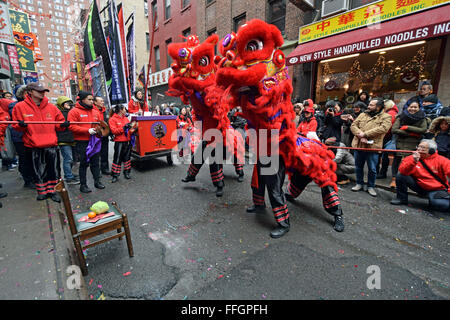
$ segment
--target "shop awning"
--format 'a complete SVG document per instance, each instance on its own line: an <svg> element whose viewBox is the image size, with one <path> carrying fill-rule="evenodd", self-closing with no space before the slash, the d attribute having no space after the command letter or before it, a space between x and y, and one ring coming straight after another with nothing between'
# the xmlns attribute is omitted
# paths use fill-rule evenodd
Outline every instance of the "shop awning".
<svg viewBox="0 0 450 320"><path fill-rule="evenodd" d="M321 39L301 44L287 57L287 66L291 65L316 61L387 47L393 46L405 43L418 41L434 37L442 36L450 33L450 5L445 6L389 21Z"/></svg>

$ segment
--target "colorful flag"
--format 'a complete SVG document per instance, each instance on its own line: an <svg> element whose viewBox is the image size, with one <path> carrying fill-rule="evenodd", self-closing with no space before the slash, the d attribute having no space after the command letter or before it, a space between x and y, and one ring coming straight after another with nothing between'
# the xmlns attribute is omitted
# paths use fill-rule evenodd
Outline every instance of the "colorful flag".
<svg viewBox="0 0 450 320"><path fill-rule="evenodd" d="M132 20L131 24L128 28L127 36L126 38L128 58L128 69L130 92L134 93L136 86L136 63L135 40L135 36L134 15L134 11L131 16Z"/></svg>
<svg viewBox="0 0 450 320"><path fill-rule="evenodd" d="M127 93L129 98L131 96L130 87L128 64L128 58L126 41L125 34L125 22L123 16L123 10L122 3L120 3L117 8L118 20L119 25L120 39L122 51L122 55L123 67L124 70L126 83L128 89Z"/></svg>
<svg viewBox="0 0 450 320"><path fill-rule="evenodd" d="M36 68L34 60L33 51L23 45L19 42L15 40L16 49L21 71L36 72ZM29 18L27 14L22 12L11 9L9 9L9 13L13 32L18 32L22 33L27 34L31 32L29 22Z"/></svg>
<svg viewBox="0 0 450 320"><path fill-rule="evenodd" d="M138 76L138 81L141 87L145 89L146 77L145 65L144 65L141 70Z"/></svg>
<svg viewBox="0 0 450 320"><path fill-rule="evenodd" d="M109 52L110 52L112 72L111 85L111 98L110 100L112 105L121 104L128 104L128 98L124 68L121 42L120 37L120 31L116 5L114 0L111 0L109 8L109 29L108 33L110 37Z"/></svg>
<svg viewBox="0 0 450 320"><path fill-rule="evenodd" d="M7 45L8 54L10 62L14 72L14 74L21 74L20 65L18 58L19 58L17 52L16 47L13 45Z"/></svg>
<svg viewBox="0 0 450 320"><path fill-rule="evenodd" d="M106 83L106 79L101 56L99 56L96 60L86 65L86 69L89 73L92 85L93 96L99 96L103 98L105 103L105 107L109 110L111 106L110 102L109 97L108 89Z"/></svg>
<svg viewBox="0 0 450 320"><path fill-rule="evenodd" d="M85 64L87 65L91 62L96 60L98 56L101 56L103 61L106 79L108 84L112 83L111 82L112 76L112 71L111 60L105 38L104 31L102 26L96 1L92 1L90 10L84 34L84 46L83 48Z"/></svg>

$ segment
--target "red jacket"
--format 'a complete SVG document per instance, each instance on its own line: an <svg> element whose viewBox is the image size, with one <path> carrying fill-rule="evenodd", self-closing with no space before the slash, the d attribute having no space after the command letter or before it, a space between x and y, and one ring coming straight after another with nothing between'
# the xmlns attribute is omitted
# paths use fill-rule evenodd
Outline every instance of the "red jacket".
<svg viewBox="0 0 450 320"><path fill-rule="evenodd" d="M420 162L415 162L412 155L411 155L404 158L399 168L399 172L403 175L412 176L420 187L427 191L442 190L444 189L442 184L433 177L423 166ZM447 181L447 177L450 177L450 160L445 157L441 156L437 153L433 154L423 160L431 170L440 178L445 182Z"/></svg>
<svg viewBox="0 0 450 320"><path fill-rule="evenodd" d="M64 122L65 119L60 110L54 105L48 102L48 98L44 97L39 106L36 105L29 95L27 95L24 101L18 102L14 107L12 113L12 118L17 121L22 120L26 122L29 121L55 121ZM66 128L61 128L59 124L54 125L48 124L30 124L26 127L21 127L17 124L13 124L12 127L16 130L24 133L23 138L24 146L31 148L43 148L57 146L58 142L56 131L62 131Z"/></svg>
<svg viewBox="0 0 450 320"><path fill-rule="evenodd" d="M316 132L317 128L317 121L313 115L309 121L304 121L300 122L297 128L297 132L298 132L304 136L306 137L307 133L312 131L315 132Z"/></svg>
<svg viewBox="0 0 450 320"><path fill-rule="evenodd" d="M176 121L176 125L178 129L183 128L181 129L189 130L193 127L193 123L191 119L186 116L184 116L180 114L177 118ZM181 127L181 123L182 124L184 123L183 127Z"/></svg>
<svg viewBox="0 0 450 320"><path fill-rule="evenodd" d="M76 103L75 107L70 110L68 114L68 121L73 122L98 122L103 119L103 118L100 112L94 105L92 109L87 109L82 106L78 103ZM73 132L74 140L83 141L88 141L90 138L89 129L95 127L95 124L91 124L87 123L88 124L71 124L69 129Z"/></svg>
<svg viewBox="0 0 450 320"><path fill-rule="evenodd" d="M4 139L6 130L8 126L8 124L0 124L0 146L3 146L4 144ZM0 121L5 121L9 120L9 114L5 113L0 107Z"/></svg>
<svg viewBox="0 0 450 320"><path fill-rule="evenodd" d="M118 115L119 114L113 114L111 118L109 120L109 125L111 133L115 136L114 139L115 142L122 142L129 141L131 136L130 131L128 135L126 137L123 127L130 122L127 117Z"/></svg>
<svg viewBox="0 0 450 320"><path fill-rule="evenodd" d="M129 101L128 108L128 112L131 113L137 113L141 107L139 102L134 100L134 98L133 98ZM144 105L142 109L144 113L149 111L148 106L146 102L144 102Z"/></svg>

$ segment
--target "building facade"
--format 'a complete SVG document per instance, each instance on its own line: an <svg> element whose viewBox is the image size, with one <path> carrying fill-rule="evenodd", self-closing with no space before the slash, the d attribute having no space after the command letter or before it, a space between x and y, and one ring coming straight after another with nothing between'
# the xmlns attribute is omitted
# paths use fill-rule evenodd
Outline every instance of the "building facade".
<svg viewBox="0 0 450 320"><path fill-rule="evenodd" d="M385 0L372 1L342 0L330 0L328 1L315 1L316 18L305 22L298 32L298 46L288 57L288 65L294 68L296 77L308 77L306 71L310 72L311 85L308 94L317 103L323 105L330 99L339 100L346 106L351 106L356 100L360 92L365 91L371 95L393 100L400 108L410 98L416 95L419 87L425 81L430 82L443 105L450 105L450 94L448 89L450 85L450 49L447 43L450 32L450 1L411 0L407 1ZM298 0L291 2L299 6L303 1ZM330 4L334 5L334 11L330 9Z"/></svg>
<svg viewBox="0 0 450 320"><path fill-rule="evenodd" d="M164 103L170 103L181 104L180 98L171 97L164 94L168 89L168 79L171 74L171 70L170 65L172 62L167 49L169 44L184 41L186 40L179 36L187 37L192 34L197 34L197 15L196 11L199 0L181 0L177 1L169 0L149 0L149 31L154 25L153 42L152 44L152 33L148 34L147 46L152 50L151 71L149 78L149 92L151 96L151 105L154 106ZM152 19L156 16L156 20Z"/></svg>

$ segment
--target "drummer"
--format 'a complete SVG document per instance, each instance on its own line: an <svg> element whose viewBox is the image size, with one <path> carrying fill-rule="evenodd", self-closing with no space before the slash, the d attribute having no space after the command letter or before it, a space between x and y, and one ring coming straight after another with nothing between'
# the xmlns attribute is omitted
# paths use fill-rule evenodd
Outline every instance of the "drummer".
<svg viewBox="0 0 450 320"><path fill-rule="evenodd" d="M93 191L87 186L87 169L89 166L94 179L94 186L98 189L104 189L105 187L100 180L100 166L99 162L100 152L93 154L88 161L88 159L86 154L89 144L95 142L95 137L90 138L98 133L95 128L95 124L90 123L82 124L73 124L72 122L99 122L102 118L102 116L97 108L93 108L94 102L94 98L91 93L84 91L80 91L77 98L77 102L74 108L69 111L68 119L71 123L70 125L70 129L73 133L76 144L75 151L77 153L80 160L79 172L80 184L80 191L84 193L89 193Z"/></svg>

